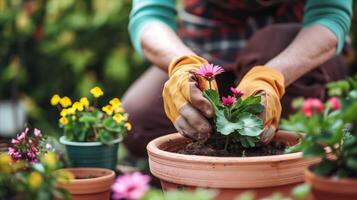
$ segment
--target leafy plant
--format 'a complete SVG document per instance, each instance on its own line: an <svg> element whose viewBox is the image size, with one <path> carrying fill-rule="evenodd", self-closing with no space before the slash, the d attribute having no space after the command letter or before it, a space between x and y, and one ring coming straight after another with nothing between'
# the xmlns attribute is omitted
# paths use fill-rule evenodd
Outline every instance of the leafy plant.
<svg viewBox="0 0 357 200"><path fill-rule="evenodd" d="M355 113L357 112L357 103L348 104L342 105L338 97L332 97L324 104L318 99L306 99L303 104L300 111L293 115L287 120L282 120L281 129L296 131L306 134L297 145L296 145L286 150L289 152L302 151L304 157L318 157L322 158L321 162L313 167L314 173L323 176L352 177L357 177L357 132L355 127L357 120ZM330 157L326 152L326 147L330 152Z"/></svg>
<svg viewBox="0 0 357 200"><path fill-rule="evenodd" d="M67 172L62 173L55 171L62 166L62 163L58 161L59 157L48 144L41 134L40 130L36 129L35 128L34 135L28 134L28 128L23 132L12 140L12 144L7 154L0 154L0 199L13 199L29 200L31 199L46 200L58 198L63 199L69 199L69 193L62 189L56 187L58 182L65 184L71 178L73 178L73 175Z"/></svg>
<svg viewBox="0 0 357 200"><path fill-rule="evenodd" d="M64 134L67 140L81 142L89 142L98 141L104 143L109 143L115 139L124 136L125 132L131 129L131 125L128 121L128 116L122 107L119 98L114 98L108 102L110 103L100 110L97 106L98 98L104 95L104 93L100 87L95 87L90 90L94 98L94 102L91 106L87 97L83 97L78 101L77 101L72 104L72 100L68 97L61 97L56 94L51 99L51 105L58 107L61 116L59 120L60 127L64 129Z"/></svg>
<svg viewBox="0 0 357 200"><path fill-rule="evenodd" d="M210 101L213 106L215 113L213 122L213 126L215 129L209 140L210 146L230 152L240 152L245 148L255 147L260 140L259 137L263 130L263 125L262 121L258 116L264 109L260 102L261 102L261 96L251 96L242 100L243 92L238 89L231 88L233 96L223 97L221 102L218 92L211 88L211 82L216 75L223 72L223 69L218 66L214 66L210 64L206 66L203 66L193 73L206 79L209 83L210 88L203 91L205 97Z"/></svg>

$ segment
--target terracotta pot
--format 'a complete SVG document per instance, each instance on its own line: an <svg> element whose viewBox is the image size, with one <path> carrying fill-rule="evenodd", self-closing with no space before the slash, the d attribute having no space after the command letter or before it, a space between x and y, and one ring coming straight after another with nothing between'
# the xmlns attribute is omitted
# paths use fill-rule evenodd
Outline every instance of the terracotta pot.
<svg viewBox="0 0 357 200"><path fill-rule="evenodd" d="M64 185L60 184L58 187L66 189L72 196L72 200L109 200L110 197L111 187L115 180L115 175L114 171L108 169L100 168L66 168L60 170L67 170L71 172L75 175L76 179L71 180L69 184Z"/></svg>
<svg viewBox="0 0 357 200"><path fill-rule="evenodd" d="M150 170L152 174L160 179L163 190L179 188L195 189L197 187L210 188L220 190L216 199L229 200L246 191L253 191L257 196L257 198L265 197L277 191L288 197L292 188L298 184L302 183L304 179L304 171L307 166L318 163L320 159L302 159L302 152L282 155L255 157L212 157L206 156L186 155L174 153L192 141L183 137L179 134L172 134L157 138L149 143L147 147L149 159ZM298 137L288 132L281 131L276 134L275 140L282 141L290 146L298 143Z"/></svg>
<svg viewBox="0 0 357 200"><path fill-rule="evenodd" d="M335 179L326 177L322 177L315 174L308 168L305 171L305 181L311 185L311 200L357 200L357 179Z"/></svg>

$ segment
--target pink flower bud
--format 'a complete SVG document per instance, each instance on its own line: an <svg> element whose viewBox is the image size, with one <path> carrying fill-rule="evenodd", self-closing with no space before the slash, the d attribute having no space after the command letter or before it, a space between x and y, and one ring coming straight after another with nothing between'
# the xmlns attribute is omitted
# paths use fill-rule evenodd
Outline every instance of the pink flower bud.
<svg viewBox="0 0 357 200"><path fill-rule="evenodd" d="M240 97L244 95L243 91L237 88L235 88L231 87L230 89L234 96Z"/></svg>
<svg viewBox="0 0 357 200"><path fill-rule="evenodd" d="M341 102L339 98L337 97L331 97L328 101L329 105L330 104L332 109L335 110L339 110L341 107Z"/></svg>
<svg viewBox="0 0 357 200"><path fill-rule="evenodd" d="M34 135L37 137L41 137L42 135L40 130L36 128L34 130Z"/></svg>
<svg viewBox="0 0 357 200"><path fill-rule="evenodd" d="M324 110L324 106L320 99L314 98L309 98L305 100L302 107L302 112L303 112L305 116L310 117L316 112L317 113L319 113L323 111Z"/></svg>

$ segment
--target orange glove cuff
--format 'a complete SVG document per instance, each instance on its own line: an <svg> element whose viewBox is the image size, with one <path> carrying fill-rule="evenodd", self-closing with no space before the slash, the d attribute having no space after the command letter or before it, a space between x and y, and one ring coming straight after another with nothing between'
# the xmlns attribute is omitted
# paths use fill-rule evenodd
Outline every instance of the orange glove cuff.
<svg viewBox="0 0 357 200"><path fill-rule="evenodd" d="M252 68L244 77L238 86L244 93L244 97L246 97L257 94L258 92L266 90L273 91L281 98L284 95L285 91L284 82L284 78L282 74L278 71L272 68L263 66L257 66L253 68ZM259 88L259 90L256 89Z"/></svg>

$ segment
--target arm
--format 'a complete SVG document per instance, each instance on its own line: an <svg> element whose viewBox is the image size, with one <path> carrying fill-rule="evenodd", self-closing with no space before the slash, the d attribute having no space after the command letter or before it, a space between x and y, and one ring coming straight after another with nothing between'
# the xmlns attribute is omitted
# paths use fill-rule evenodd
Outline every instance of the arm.
<svg viewBox="0 0 357 200"><path fill-rule="evenodd" d="M155 65L166 71L169 64L176 57L184 55L194 55L194 53L187 47L184 44L175 33L176 27L176 9L175 0L133 0L133 8L130 15L129 32L136 51L143 55L147 58Z"/></svg>
<svg viewBox="0 0 357 200"><path fill-rule="evenodd" d="M290 45L276 57L269 61L266 65L278 70L282 73L285 79L285 86L287 86L299 78L303 75L326 61L336 54L340 52L343 46L345 36L349 30L352 13L352 0L346 0L342 1L336 0L309 0L305 8L304 23L304 27Z"/></svg>

